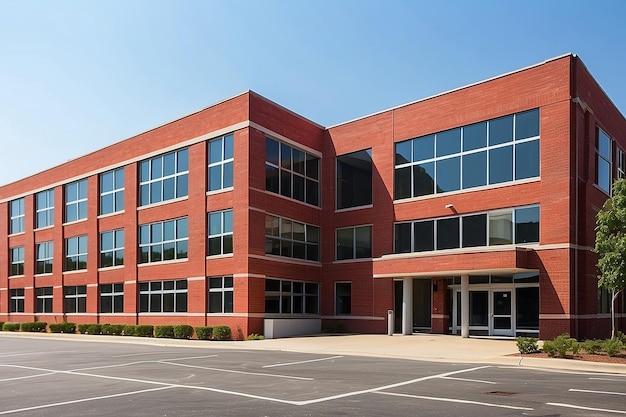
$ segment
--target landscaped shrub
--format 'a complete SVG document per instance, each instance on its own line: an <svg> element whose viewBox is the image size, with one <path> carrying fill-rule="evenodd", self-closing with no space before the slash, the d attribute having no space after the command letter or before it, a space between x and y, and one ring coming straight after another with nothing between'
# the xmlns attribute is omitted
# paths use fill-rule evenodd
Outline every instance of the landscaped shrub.
<svg viewBox="0 0 626 417"><path fill-rule="evenodd" d="M602 346L602 350L607 353L607 355L611 357L615 356L620 353L623 347L622 341L616 338L617 339L608 339L603 342Z"/></svg>
<svg viewBox="0 0 626 417"><path fill-rule="evenodd" d="M102 325L100 324L91 324L87 327L86 332L87 334L92 335L98 335L102 334Z"/></svg>
<svg viewBox="0 0 626 417"><path fill-rule="evenodd" d="M86 334L87 332L87 330L90 325L91 324L78 324L78 333L82 334Z"/></svg>
<svg viewBox="0 0 626 417"><path fill-rule="evenodd" d="M562 357L566 357L571 350L573 355L578 354L580 348L580 344L567 333L565 333L556 337L553 341L556 352Z"/></svg>
<svg viewBox="0 0 626 417"><path fill-rule="evenodd" d="M135 336L144 337L152 337L154 333L154 326L152 325L137 325L135 331Z"/></svg>
<svg viewBox="0 0 626 417"><path fill-rule="evenodd" d="M208 340L212 339L213 335L213 327L211 326L197 326L199 327L195 327L195 333L198 339L201 340Z"/></svg>
<svg viewBox="0 0 626 417"><path fill-rule="evenodd" d="M179 339L189 339L193 336L194 330L192 326L184 324L180 324L182 325L177 325L173 326L174 336L174 338Z"/></svg>
<svg viewBox="0 0 626 417"><path fill-rule="evenodd" d="M59 323L53 323L49 325L50 331L53 333L75 333L76 331L76 325L75 323L67 322L63 322Z"/></svg>
<svg viewBox="0 0 626 417"><path fill-rule="evenodd" d="M230 340L231 338L231 330L229 326L223 325L213 326L213 336L214 340Z"/></svg>
<svg viewBox="0 0 626 417"><path fill-rule="evenodd" d="M523 354L527 354L534 353L539 351L538 344L537 345L538 340L537 338L527 337L518 337L516 340L518 351Z"/></svg>
<svg viewBox="0 0 626 417"><path fill-rule="evenodd" d="M247 340L264 340L264 337L265 336L253 333L249 335L248 334Z"/></svg>
<svg viewBox="0 0 626 417"><path fill-rule="evenodd" d="M136 336L136 330L137 326L135 325L126 325L124 328L123 335L126 336Z"/></svg>
<svg viewBox="0 0 626 417"><path fill-rule="evenodd" d="M174 326L170 325L159 325L154 328L154 333L155 337L160 338L173 338L174 336Z"/></svg>
<svg viewBox="0 0 626 417"><path fill-rule="evenodd" d="M5 322L1 322L0 320L0 331L1 331Z"/></svg>
<svg viewBox="0 0 626 417"><path fill-rule="evenodd" d="M554 342L555 341L545 340L543 344L542 351L548 355L550 357L555 357L557 352L556 346Z"/></svg>
<svg viewBox="0 0 626 417"><path fill-rule="evenodd" d="M601 340L593 339L588 339L583 342L582 342L581 346L583 350L590 354L595 354L599 351L602 350L603 341Z"/></svg>
<svg viewBox="0 0 626 417"><path fill-rule="evenodd" d="M121 324L104 324L102 327L102 334L105 335L122 335L124 331L125 325Z"/></svg>
<svg viewBox="0 0 626 417"><path fill-rule="evenodd" d="M20 328L20 323L15 323L7 322L3 324L2 330L5 331L18 331Z"/></svg>
<svg viewBox="0 0 626 417"><path fill-rule="evenodd" d="M22 332L46 332L47 323L43 322L23 322L20 328Z"/></svg>
<svg viewBox="0 0 626 417"><path fill-rule="evenodd" d="M617 331L616 334L616 338L620 340L625 347L626 345L626 334L625 334L621 331Z"/></svg>

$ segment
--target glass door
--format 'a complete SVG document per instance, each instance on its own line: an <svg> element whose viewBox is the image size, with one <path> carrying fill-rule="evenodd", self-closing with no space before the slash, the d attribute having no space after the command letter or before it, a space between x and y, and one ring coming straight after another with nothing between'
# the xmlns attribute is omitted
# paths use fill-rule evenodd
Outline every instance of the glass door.
<svg viewBox="0 0 626 417"><path fill-rule="evenodd" d="M492 298L493 302L492 309L492 335L509 336L513 336L512 321L512 291L492 291Z"/></svg>

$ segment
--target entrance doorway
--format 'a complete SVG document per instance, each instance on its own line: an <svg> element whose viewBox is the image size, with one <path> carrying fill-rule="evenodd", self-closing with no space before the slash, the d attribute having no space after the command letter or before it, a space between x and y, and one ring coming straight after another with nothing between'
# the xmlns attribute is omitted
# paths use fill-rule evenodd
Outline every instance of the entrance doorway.
<svg viewBox="0 0 626 417"><path fill-rule="evenodd" d="M491 326L493 335L509 336L513 336L512 323L512 291L492 291L492 310L493 312L491 316L492 321Z"/></svg>
<svg viewBox="0 0 626 417"><path fill-rule="evenodd" d="M412 325L413 332L424 331L431 331L432 301L432 279L412 279L412 311L407 312L403 312L404 280L394 280L394 333L402 333L402 318L405 313L409 315Z"/></svg>

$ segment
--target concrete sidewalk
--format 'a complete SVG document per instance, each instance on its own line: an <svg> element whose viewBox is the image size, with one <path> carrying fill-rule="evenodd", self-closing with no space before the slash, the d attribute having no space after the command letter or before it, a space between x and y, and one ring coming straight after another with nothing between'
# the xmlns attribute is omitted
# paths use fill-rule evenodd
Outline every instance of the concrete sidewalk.
<svg viewBox="0 0 626 417"><path fill-rule="evenodd" d="M86 342L129 343L159 346L174 346L196 348L283 351L335 355L348 355L430 361L457 363L484 363L507 366L518 366L579 372L593 372L626 374L626 365L621 365L587 362L577 360L527 357L519 354L515 340L510 339L474 338L464 339L458 336L446 335L418 334L406 336L398 335L393 336L364 334L318 335L256 341L209 341L117 336L99 336L71 334L0 332L0 337L15 337L42 338L66 340L70 339Z"/></svg>

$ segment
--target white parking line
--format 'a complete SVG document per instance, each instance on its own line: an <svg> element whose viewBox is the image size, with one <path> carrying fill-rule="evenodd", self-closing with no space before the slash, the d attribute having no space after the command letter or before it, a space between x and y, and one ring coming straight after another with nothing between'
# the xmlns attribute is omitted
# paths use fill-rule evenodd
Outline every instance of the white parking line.
<svg viewBox="0 0 626 417"><path fill-rule="evenodd" d="M155 355L161 355L169 353L170 352L150 352L146 353L135 353L131 354L115 355L111 357L113 358L131 357L136 356Z"/></svg>
<svg viewBox="0 0 626 417"><path fill-rule="evenodd" d="M533 411L533 408L514 406L499 404L481 402L466 400L450 398L437 397L433 397L414 395L397 393L383 392L377 392L377 394L419 399L438 401L447 402L467 404L483 406L509 409L529 411Z"/></svg>
<svg viewBox="0 0 626 417"><path fill-rule="evenodd" d="M595 411L608 413L621 414L626 414L626 411L597 408L578 406L570 404L558 403L546 403L546 405L554 406L559 407L570 408L589 411Z"/></svg>
<svg viewBox="0 0 626 417"><path fill-rule="evenodd" d="M39 374L12 378L0 379L0 382L5 382L19 380L33 378L46 376L55 374L57 372L49 372L47 373Z"/></svg>
<svg viewBox="0 0 626 417"><path fill-rule="evenodd" d="M626 396L626 393L620 392L600 391L593 390L573 389L569 389L568 391L572 392L591 393L596 394L600 394L615 395Z"/></svg>
<svg viewBox="0 0 626 417"><path fill-rule="evenodd" d="M4 358L11 357L19 356L40 355L46 355L46 356L55 354L64 353L73 353L77 351L42 351L40 352L30 352L10 354L0 354L0 358Z"/></svg>
<svg viewBox="0 0 626 417"><path fill-rule="evenodd" d="M623 379L604 378L588 378L591 380L612 381L617 382L625 382L625 380Z"/></svg>
<svg viewBox="0 0 626 417"><path fill-rule="evenodd" d="M469 382L483 383L486 384L497 384L496 382L480 380L470 379L461 378L451 377L441 377L441 379L454 380Z"/></svg>
<svg viewBox="0 0 626 417"><path fill-rule="evenodd" d="M341 358L344 356L331 356L331 357L316 359L302 361L283 363L268 365L263 366L263 368L270 368L274 367L287 366L301 364L329 360Z"/></svg>
<svg viewBox="0 0 626 417"><path fill-rule="evenodd" d="M77 368L73 369L73 371L81 371L99 369L113 368L117 367L121 367L139 364L150 363L162 363L162 361L156 360L145 360L143 361L138 361L122 363L121 364L105 365L93 367ZM187 357L167 359L169 361L183 360L192 359L206 358L215 357L219 355L207 355L205 356L191 357Z"/></svg>
<svg viewBox="0 0 626 417"><path fill-rule="evenodd" d="M300 380L311 381L315 380L312 378L298 377L294 376L282 375L275 374L261 373L242 371L223 369L218 368L206 367L194 365L182 364L166 361L157 361L160 363L169 365L201 369L213 371L230 373L247 375L256 376L260 376L280 378Z"/></svg>

